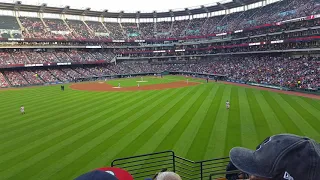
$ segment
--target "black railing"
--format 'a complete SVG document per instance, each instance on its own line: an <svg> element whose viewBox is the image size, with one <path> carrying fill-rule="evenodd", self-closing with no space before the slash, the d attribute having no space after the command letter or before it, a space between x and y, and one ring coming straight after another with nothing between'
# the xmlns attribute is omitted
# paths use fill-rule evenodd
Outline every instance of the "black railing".
<svg viewBox="0 0 320 180"><path fill-rule="evenodd" d="M167 169L167 171L172 171L177 173L185 180L208 180L212 174L219 172L224 172L229 161L228 157L223 158L206 160L202 161L192 161L175 155L174 151L162 151L164 152L159 152L123 158L115 159L110 165L114 167L119 167L124 169L128 171L134 178L136 180L151 178L162 169Z"/></svg>

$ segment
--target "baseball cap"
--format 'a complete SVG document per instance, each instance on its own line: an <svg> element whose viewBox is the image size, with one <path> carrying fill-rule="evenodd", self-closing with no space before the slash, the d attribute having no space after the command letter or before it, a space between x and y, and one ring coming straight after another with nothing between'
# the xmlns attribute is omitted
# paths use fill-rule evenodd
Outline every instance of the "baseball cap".
<svg viewBox="0 0 320 180"><path fill-rule="evenodd" d="M114 167L103 167L84 174L76 178L75 180L133 180L133 178L130 173L120 168Z"/></svg>
<svg viewBox="0 0 320 180"><path fill-rule="evenodd" d="M90 172L89 172L82 175L76 178L75 180L118 180L115 176L107 172L99 170L95 170Z"/></svg>
<svg viewBox="0 0 320 180"><path fill-rule="evenodd" d="M280 134L269 137L265 140L257 147L255 151L240 147L232 148L230 152L230 160L238 169L249 174L265 178L270 178L274 180L320 180L320 144L310 138L289 134Z"/></svg>

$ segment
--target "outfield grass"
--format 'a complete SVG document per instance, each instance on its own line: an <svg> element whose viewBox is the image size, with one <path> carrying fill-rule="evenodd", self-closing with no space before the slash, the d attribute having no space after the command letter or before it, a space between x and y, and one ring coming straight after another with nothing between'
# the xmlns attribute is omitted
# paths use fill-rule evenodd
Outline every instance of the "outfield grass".
<svg viewBox="0 0 320 180"><path fill-rule="evenodd" d="M28 88L12 91L0 91L0 179L33 179L49 180L71 179L82 173L86 172L95 168L108 165L115 158L172 149L180 156L195 160L200 160L227 156L230 149L235 146L244 146L252 149L267 136L285 132L308 136L320 142L320 101L306 98L217 83L205 83L197 86L157 91L119 92L98 92L76 91L70 89L66 85L66 91L61 92L59 86ZM170 82L186 79L182 77L167 76L163 79L148 78L148 83ZM136 79L121 80L121 86L136 85ZM21 105L25 105L26 115L21 115L18 109ZM229 111L225 109L225 101L230 99L231 107ZM108 81L117 85L119 80Z"/></svg>
<svg viewBox="0 0 320 180"><path fill-rule="evenodd" d="M153 77L143 77L143 79L140 78L142 77L133 78L127 79L129 78L118 79L112 80L108 80L107 83L113 86L117 87L120 82L121 87L128 87L137 86L138 84L139 83L140 86L150 85L157 84L167 83L179 81L179 78L170 76L165 78ZM146 81L144 82L139 82L140 81Z"/></svg>

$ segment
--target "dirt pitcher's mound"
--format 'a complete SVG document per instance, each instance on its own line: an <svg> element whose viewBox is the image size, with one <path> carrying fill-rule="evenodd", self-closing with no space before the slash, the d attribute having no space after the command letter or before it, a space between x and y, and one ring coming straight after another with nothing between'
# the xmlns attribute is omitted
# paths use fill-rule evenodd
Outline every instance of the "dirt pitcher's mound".
<svg viewBox="0 0 320 180"><path fill-rule="evenodd" d="M160 84L148 85L137 87L139 86L131 87L127 87L115 88L112 86L106 83L103 83L103 84L95 82L96 83L90 83L72 84L70 87L73 89L77 90L96 91L132 91L151 90L158 90L174 88L179 88L183 87L194 86L199 84L201 83L193 82L188 82L188 83L184 81L180 81L176 82Z"/></svg>

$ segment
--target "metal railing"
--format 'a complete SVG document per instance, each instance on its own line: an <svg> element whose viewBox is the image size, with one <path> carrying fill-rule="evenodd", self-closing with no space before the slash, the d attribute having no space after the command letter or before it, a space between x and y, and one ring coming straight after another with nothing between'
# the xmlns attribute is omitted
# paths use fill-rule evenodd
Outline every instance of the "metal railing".
<svg viewBox="0 0 320 180"><path fill-rule="evenodd" d="M219 172L225 171L226 167L229 162L229 157L215 159L211 159L202 161L192 161L175 155L174 151L163 151L159 152L129 157L116 159L111 163L111 167L118 167L126 170L133 176L135 180L138 180L147 178L151 178L162 169L167 169L167 171L172 171L177 173L185 180L208 180L212 174Z"/></svg>

